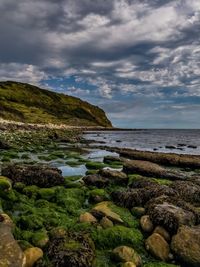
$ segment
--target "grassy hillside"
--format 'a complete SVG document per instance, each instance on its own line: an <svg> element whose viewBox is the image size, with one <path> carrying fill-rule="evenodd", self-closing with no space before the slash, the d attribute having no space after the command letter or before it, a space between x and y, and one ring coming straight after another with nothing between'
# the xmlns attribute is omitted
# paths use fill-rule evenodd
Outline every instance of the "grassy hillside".
<svg viewBox="0 0 200 267"><path fill-rule="evenodd" d="M9 81L7 82L0 82L0 116L4 119L12 120L31 123L53 123L58 124L62 123L70 125L81 126L97 126L110 127L112 126L110 122L107 118L103 110L80 99L62 94L60 94L46 90L27 84Z"/></svg>

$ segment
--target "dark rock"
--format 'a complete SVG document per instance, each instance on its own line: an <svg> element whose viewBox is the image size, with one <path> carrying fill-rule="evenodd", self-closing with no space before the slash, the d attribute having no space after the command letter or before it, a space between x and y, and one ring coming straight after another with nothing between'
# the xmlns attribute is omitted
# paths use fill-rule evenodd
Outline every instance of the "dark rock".
<svg viewBox="0 0 200 267"><path fill-rule="evenodd" d="M196 149L197 149L197 146L191 145L186 146L189 148Z"/></svg>
<svg viewBox="0 0 200 267"><path fill-rule="evenodd" d="M173 236L171 244L171 248L175 254L178 259L182 262L181 266L188 267L199 267L200 265L200 226L193 227L183 226L181 228L180 226L178 233L174 236Z"/></svg>
<svg viewBox="0 0 200 267"><path fill-rule="evenodd" d="M112 169L105 169L105 168L98 171L99 175L103 177L108 178L111 183L122 185L126 185L128 184L128 180L129 180L127 175L124 173L120 171L110 170Z"/></svg>
<svg viewBox="0 0 200 267"><path fill-rule="evenodd" d="M171 186L172 188L177 191L182 199L188 202L195 203L200 203L200 186L196 185L189 181L176 181L171 184Z"/></svg>
<svg viewBox="0 0 200 267"><path fill-rule="evenodd" d="M154 225L158 225L162 226L171 233L176 233L180 225L194 225L196 221L195 219L195 215L190 211L184 209L180 207L164 202L163 204L159 204L151 208L148 213Z"/></svg>
<svg viewBox="0 0 200 267"><path fill-rule="evenodd" d="M35 185L41 187L52 187L58 185L63 185L64 183L64 179L62 175L62 173L59 169L47 166L41 165L22 165L14 164L6 167L2 169L2 175L3 175L9 178L13 181L13 183L21 182L27 185Z"/></svg>
<svg viewBox="0 0 200 267"><path fill-rule="evenodd" d="M105 188L109 183L109 179L99 176L101 175L95 174L97 175L88 175L83 178L84 183L88 186L94 186L98 188Z"/></svg>
<svg viewBox="0 0 200 267"><path fill-rule="evenodd" d="M95 256L94 250L95 251L94 245L91 239L86 235L78 233L67 233L65 236L56 238L56 237L52 238L49 243L48 247L46 249L46 254L54 267L66 267L64 266L73 267L88 267L92 266Z"/></svg>
<svg viewBox="0 0 200 267"><path fill-rule="evenodd" d="M118 162L122 162L122 161L119 157L115 156L105 156L103 162L106 163L111 164L109 163Z"/></svg>

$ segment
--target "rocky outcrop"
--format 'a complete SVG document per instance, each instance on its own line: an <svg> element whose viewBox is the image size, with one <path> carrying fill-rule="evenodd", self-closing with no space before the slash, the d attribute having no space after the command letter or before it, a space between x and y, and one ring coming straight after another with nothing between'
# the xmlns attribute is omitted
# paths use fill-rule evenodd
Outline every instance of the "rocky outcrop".
<svg viewBox="0 0 200 267"><path fill-rule="evenodd" d="M172 238L171 247L177 258L182 262L183 266L188 267L188 266L193 267L199 267L200 265L200 226L193 227L183 226L181 228L180 226L178 233Z"/></svg>
<svg viewBox="0 0 200 267"><path fill-rule="evenodd" d="M12 229L13 225L12 222L7 215L1 213L0 218L0 267L25 267L26 259L24 254L19 246L17 242L14 238L12 234Z"/></svg>
<svg viewBox="0 0 200 267"><path fill-rule="evenodd" d="M148 177L152 177L165 178L174 180L175 179L185 179L185 177L179 173L178 172L174 172L167 170L159 165L151 162L150 161L134 160L128 160L123 162L123 171L128 174L140 174Z"/></svg>
<svg viewBox="0 0 200 267"><path fill-rule="evenodd" d="M120 171L110 170L112 169L109 169L105 168L98 171L99 175L108 179L109 179L109 182L117 185L127 185L128 181L128 178L126 174Z"/></svg>
<svg viewBox="0 0 200 267"><path fill-rule="evenodd" d="M13 183L20 182L21 182L27 185L35 185L41 187L46 187L44 188L52 187L58 185L63 185L64 183L64 178L62 177L62 173L59 169L47 166L39 165L22 165L15 164L4 167L2 170L2 175L3 175L11 179Z"/></svg>
<svg viewBox="0 0 200 267"><path fill-rule="evenodd" d="M99 176L101 175L95 174L93 175L88 175L83 178L84 183L88 186L94 186L98 188L105 188L109 183L109 179Z"/></svg>
<svg viewBox="0 0 200 267"><path fill-rule="evenodd" d="M195 215L190 211L184 209L180 207L170 204L166 202L164 202L161 204L156 205L149 210L149 215L154 225L161 225L171 233L176 233L180 225L194 225L196 221L195 219Z"/></svg>
<svg viewBox="0 0 200 267"><path fill-rule="evenodd" d="M66 267L64 266L73 267L91 267L93 263L95 256L94 249L94 245L92 241L87 235L72 233L67 233L63 236L57 237L53 237L50 241L49 245L46 249L46 253L52 264L52 266L57 267Z"/></svg>

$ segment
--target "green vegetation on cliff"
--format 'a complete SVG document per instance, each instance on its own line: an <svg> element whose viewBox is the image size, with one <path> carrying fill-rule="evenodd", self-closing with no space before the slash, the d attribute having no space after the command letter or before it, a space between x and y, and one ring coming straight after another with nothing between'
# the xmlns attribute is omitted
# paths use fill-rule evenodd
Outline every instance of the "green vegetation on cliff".
<svg viewBox="0 0 200 267"><path fill-rule="evenodd" d="M27 84L9 81L5 82L0 82L0 116L4 119L24 122L31 123L45 123L64 124L76 126L95 126L112 127L111 123L106 116L103 110L80 99L62 94L60 94L39 88L35 86Z"/></svg>

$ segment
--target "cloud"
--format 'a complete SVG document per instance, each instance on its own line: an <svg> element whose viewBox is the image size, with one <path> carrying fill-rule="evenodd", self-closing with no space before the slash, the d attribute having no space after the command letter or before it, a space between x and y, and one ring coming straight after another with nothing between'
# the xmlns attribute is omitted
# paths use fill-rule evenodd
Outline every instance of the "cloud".
<svg viewBox="0 0 200 267"><path fill-rule="evenodd" d="M180 103L175 104L181 107L181 101L190 97L198 97L200 93L200 52L199 48L200 36L200 0L96 0L34 0L0 0L0 33L1 37L0 48L0 79L9 79L39 84L47 84L51 88L75 95L80 95L96 104L104 106L104 102L109 104L117 103L127 111L131 111L129 102L136 106L138 115L142 119L142 113L137 103L141 104L147 118L150 114L148 106L152 106L153 101L162 114L162 108L158 101L176 99L181 97ZM144 98L146 105L142 105ZM54 83L55 78L58 82Z"/></svg>

